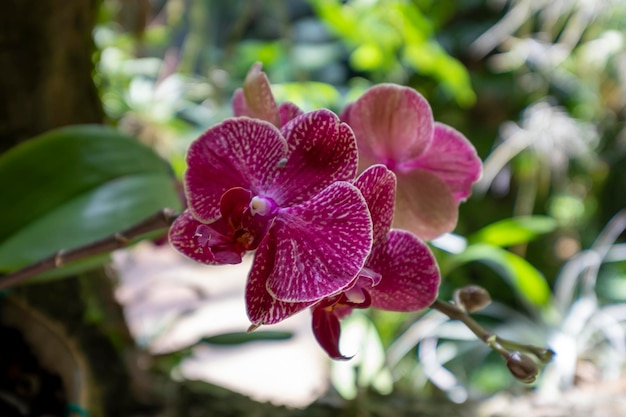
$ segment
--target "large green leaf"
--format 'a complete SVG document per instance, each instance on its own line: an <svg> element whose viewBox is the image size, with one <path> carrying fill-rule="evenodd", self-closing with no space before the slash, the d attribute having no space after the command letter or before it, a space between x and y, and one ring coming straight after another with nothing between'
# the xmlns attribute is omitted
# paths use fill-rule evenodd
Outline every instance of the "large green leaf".
<svg viewBox="0 0 626 417"><path fill-rule="evenodd" d="M557 227L557 223L553 218L546 216L520 216L522 217L511 218L492 223L477 232L468 238L469 242L484 243L501 247L511 246L528 242L543 234L549 233Z"/></svg>
<svg viewBox="0 0 626 417"><path fill-rule="evenodd" d="M102 238L133 225L164 207L179 209L180 205L170 167L151 149L111 128L95 125L81 125L54 130L27 141L0 156L0 200L3 204L0 226L0 272L9 272L53 254L61 249L70 249Z"/></svg>
<svg viewBox="0 0 626 417"><path fill-rule="evenodd" d="M521 299L533 306L541 308L547 306L551 299L551 293L550 288L542 274L534 267L524 259L517 255L504 249L495 246L484 244L475 244L469 246L464 252L455 257L453 266L457 267L464 263L475 261L482 262L492 267L504 278L509 282L512 288Z"/></svg>

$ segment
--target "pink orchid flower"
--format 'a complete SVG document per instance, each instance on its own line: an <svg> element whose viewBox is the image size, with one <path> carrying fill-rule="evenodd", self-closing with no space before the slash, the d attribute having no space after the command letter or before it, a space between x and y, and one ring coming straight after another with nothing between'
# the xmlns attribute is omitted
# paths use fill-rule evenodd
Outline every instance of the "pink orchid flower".
<svg viewBox="0 0 626 417"><path fill-rule="evenodd" d="M247 288L248 293L266 292L275 298L287 302L310 302L334 293L348 285L361 270L372 246L372 222L367 205L361 193L352 183L357 171L357 150L354 136L349 127L330 111L321 110L297 116L280 129L266 121L244 117L229 119L209 129L189 147L187 158L188 167L184 179L188 208L174 223L169 232L170 243L190 259L208 264L239 263L246 252L256 250Z"/></svg>
<svg viewBox="0 0 626 417"><path fill-rule="evenodd" d="M353 183L361 192L369 208L372 219L374 241L372 250L360 272L341 290L331 295L307 302L290 303L275 299L268 291L262 291L265 277L251 273L250 280L256 283L248 288L255 289L246 293L248 315L255 328L263 324L271 324L276 323L308 307L312 307L312 325L314 334L319 343L332 359L348 359L339 352L340 325L339 321L355 308L366 308L371 307L393 311L416 311L428 307L436 298L439 282L439 271L435 260L427 245L411 233L400 230L390 230L393 216L396 182L395 174L382 165L375 165L364 171ZM268 264L263 255L258 253L257 259Z"/></svg>
<svg viewBox="0 0 626 417"><path fill-rule="evenodd" d="M454 229L458 219L458 204L470 196L472 184L480 178L482 165L474 147L462 134L451 127L434 121L432 111L426 99L413 89L393 84L381 84L371 88L355 102L348 105L340 117L348 123L356 135L359 151L359 164L363 168L376 163L384 164L397 175L398 185L394 225L412 232L424 239L429 240Z"/></svg>
<svg viewBox="0 0 626 417"><path fill-rule="evenodd" d="M235 116L246 116L267 121L279 128L297 116L301 115L304 112L297 106L290 102L285 102L278 105L272 93L270 84L266 74L262 70L262 63L255 63L249 71L244 81L243 87L236 90L232 99L233 112Z"/></svg>

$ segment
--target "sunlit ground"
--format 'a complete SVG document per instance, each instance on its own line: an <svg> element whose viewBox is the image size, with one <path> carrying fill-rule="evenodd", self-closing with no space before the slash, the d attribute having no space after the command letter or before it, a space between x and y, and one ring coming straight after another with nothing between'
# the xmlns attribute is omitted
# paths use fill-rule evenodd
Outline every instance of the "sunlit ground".
<svg viewBox="0 0 626 417"><path fill-rule="evenodd" d="M140 244L133 249L116 253L114 259L121 281L116 293L118 300L123 304L128 325L138 344L153 353L172 352L194 344L201 338L230 332L245 332L250 324L246 316L244 301L244 285L252 257L247 257L241 265L229 266L205 266L187 260L167 246L156 247L150 244ZM304 312L268 329L293 332L292 339L275 341L257 341L244 344L219 346L206 344L200 344L193 348L193 353L174 373L173 377L204 380L247 395L257 400L299 407L309 404L327 389L328 360L317 345L310 330L310 314Z"/></svg>

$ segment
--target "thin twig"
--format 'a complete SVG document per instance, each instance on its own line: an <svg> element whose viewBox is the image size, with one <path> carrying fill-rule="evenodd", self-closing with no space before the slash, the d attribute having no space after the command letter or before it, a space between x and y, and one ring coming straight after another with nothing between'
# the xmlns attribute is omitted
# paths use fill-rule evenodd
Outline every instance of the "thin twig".
<svg viewBox="0 0 626 417"><path fill-rule="evenodd" d="M178 215L174 210L165 208L142 221L122 231L102 239L74 249L68 250L63 249L51 256L29 265L17 271L0 277L0 290L10 287L37 275L62 266L70 262L86 258L91 256L108 252L124 247L130 244L134 239L151 232L170 226L174 220Z"/></svg>
<svg viewBox="0 0 626 417"><path fill-rule="evenodd" d="M543 363L549 362L555 353L551 349L536 346L523 344L505 339L498 336L493 333L486 330L482 326L466 313L464 309L452 303L438 299L429 307L447 315L450 319L462 321L475 335L492 349L501 354L505 353L507 349L518 351L524 351L532 354Z"/></svg>

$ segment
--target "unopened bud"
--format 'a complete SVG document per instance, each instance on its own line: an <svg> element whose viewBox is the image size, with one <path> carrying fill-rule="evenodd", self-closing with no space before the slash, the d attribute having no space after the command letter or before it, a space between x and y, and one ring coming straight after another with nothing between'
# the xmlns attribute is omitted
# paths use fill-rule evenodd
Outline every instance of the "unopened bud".
<svg viewBox="0 0 626 417"><path fill-rule="evenodd" d="M469 285L455 291L454 294L454 298L455 302L465 309L467 312L472 313L483 309L491 303L491 299L489 293L482 287L474 285Z"/></svg>
<svg viewBox="0 0 626 417"><path fill-rule="evenodd" d="M535 381L539 371L537 366L531 358L519 352L511 352L506 359L506 365L513 376L524 383L531 383Z"/></svg>

